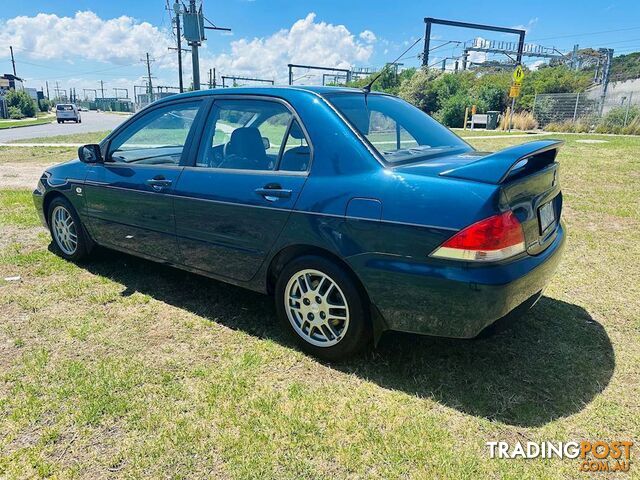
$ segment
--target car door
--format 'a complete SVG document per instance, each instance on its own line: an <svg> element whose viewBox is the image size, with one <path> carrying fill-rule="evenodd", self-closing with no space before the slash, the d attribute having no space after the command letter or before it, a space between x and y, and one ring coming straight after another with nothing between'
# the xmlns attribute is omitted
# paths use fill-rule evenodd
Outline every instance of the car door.
<svg viewBox="0 0 640 480"><path fill-rule="evenodd" d="M94 165L88 173L85 187L86 211L92 236L98 243L170 262L179 262L178 250L175 238L175 217L171 195L183 169L182 161L187 155L187 151L194 133L193 125L202 101L190 100L161 105L150 110L127 125L107 143L104 163Z"/></svg>
<svg viewBox="0 0 640 480"><path fill-rule="evenodd" d="M245 97L216 100L206 121L200 146L193 165L185 168L175 192L176 232L183 261L186 265L218 275L242 281L250 280L261 265L285 224L305 182L311 158L311 149L301 123L289 105L275 99Z"/></svg>

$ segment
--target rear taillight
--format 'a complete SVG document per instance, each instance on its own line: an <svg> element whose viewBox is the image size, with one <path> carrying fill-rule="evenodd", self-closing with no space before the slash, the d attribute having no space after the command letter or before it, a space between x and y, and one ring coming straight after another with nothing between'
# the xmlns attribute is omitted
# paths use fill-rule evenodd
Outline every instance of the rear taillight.
<svg viewBox="0 0 640 480"><path fill-rule="evenodd" d="M501 214L490 217L475 223L457 233L446 241L431 254L432 257L469 261L495 261L505 259L525 251L525 241L522 226L512 211L507 211Z"/></svg>

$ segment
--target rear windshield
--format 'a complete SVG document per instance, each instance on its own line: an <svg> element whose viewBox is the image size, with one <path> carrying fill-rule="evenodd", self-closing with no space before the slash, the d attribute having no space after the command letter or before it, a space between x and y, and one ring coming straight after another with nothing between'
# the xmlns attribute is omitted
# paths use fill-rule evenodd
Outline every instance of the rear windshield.
<svg viewBox="0 0 640 480"><path fill-rule="evenodd" d="M71 111L73 110L73 106L71 105L62 105L58 104L56 108L60 111Z"/></svg>
<svg viewBox="0 0 640 480"><path fill-rule="evenodd" d="M446 153L455 153L472 150L469 145L425 113L399 98L387 95L370 94L365 97L364 93L335 93L326 95L327 99L339 110L359 133L363 135L380 154L386 162L393 164L407 163Z"/></svg>

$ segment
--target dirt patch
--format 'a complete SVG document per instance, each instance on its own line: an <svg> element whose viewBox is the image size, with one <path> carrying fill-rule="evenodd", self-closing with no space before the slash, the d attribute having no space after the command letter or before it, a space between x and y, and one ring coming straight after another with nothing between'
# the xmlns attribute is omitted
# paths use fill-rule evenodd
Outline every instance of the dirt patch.
<svg viewBox="0 0 640 480"><path fill-rule="evenodd" d="M36 185L42 173L47 167L51 166L51 164L35 164L13 163L8 163L0 165L0 186L3 188L35 188Z"/></svg>

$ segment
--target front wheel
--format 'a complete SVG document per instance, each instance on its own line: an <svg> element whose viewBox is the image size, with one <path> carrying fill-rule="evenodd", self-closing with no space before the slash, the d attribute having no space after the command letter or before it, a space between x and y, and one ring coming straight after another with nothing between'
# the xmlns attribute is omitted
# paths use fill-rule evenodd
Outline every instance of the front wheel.
<svg viewBox="0 0 640 480"><path fill-rule="evenodd" d="M85 233L79 217L69 201L61 197L57 197L50 204L48 210L48 222L56 253L68 260L75 261L79 261L87 257L90 251L90 245Z"/></svg>
<svg viewBox="0 0 640 480"><path fill-rule="evenodd" d="M350 357L367 346L371 337L371 329L366 301L352 277L341 267L322 257L314 256L306 256L294 260L285 267L278 278L275 295L277 314L302 349L324 360L337 361Z"/></svg>

